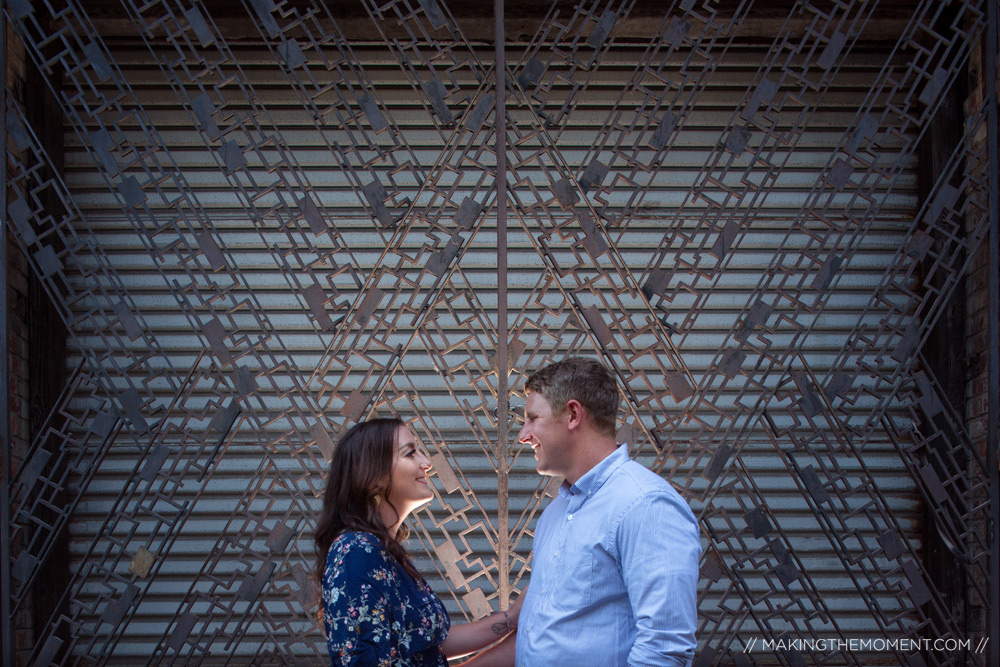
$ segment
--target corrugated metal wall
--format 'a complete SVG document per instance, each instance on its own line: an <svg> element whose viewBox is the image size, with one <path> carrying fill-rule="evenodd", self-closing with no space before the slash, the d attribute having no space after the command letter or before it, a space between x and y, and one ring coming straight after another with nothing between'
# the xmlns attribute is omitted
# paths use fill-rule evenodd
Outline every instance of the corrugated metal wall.
<svg viewBox="0 0 1000 667"><path fill-rule="evenodd" d="M273 414L299 399L287 391L306 384L323 364L334 334L323 330L303 290L322 275L324 292L338 295L321 309L332 321L363 298L353 276L337 276L321 255L348 255L362 277L420 251L405 240L392 255L383 256L395 232L377 227L330 146L350 142L346 130L327 122L320 130L270 53L251 47L233 48L234 63L220 72L244 79L255 95L245 103L230 93L224 115L249 116L287 146L262 145L260 158L246 150L247 167L232 178L196 131L198 116L181 107L155 60L169 61L167 49L152 53L126 42L112 52L135 97L215 231L215 243L240 277L220 276L219 292L252 347L257 337L272 336L266 347L287 349L286 368L266 368L250 354L239 364L258 377L255 397ZM481 587L488 598L496 591L495 547L475 523L497 521L496 473L489 457L492 397L484 395L497 297L495 217L488 211L419 329L406 326L422 314L401 312L399 329L385 341L401 348L399 365L373 403L418 420L417 432L432 454L447 454L462 486L448 494L439 475L439 497L421 517L424 546L440 542L442 527L458 541L465 559L447 586L447 567L421 557L424 571L444 570L434 584L461 616L460 596ZM208 603L194 603L200 590L233 594L241 571L255 566L234 545L246 512L293 527L295 552L282 566L294 568L309 550L303 506L289 498L287 486L321 486L319 465L308 481L284 436L285 418L268 424L264 441L241 415L209 482L177 495L192 505L183 527L115 652L116 660L144 659L181 608L193 610L208 629L224 628ZM783 270L797 273L798 249L807 245L807 228L793 224L843 136L851 134L858 104L871 89L889 53L852 53L808 123L787 147L776 145L768 167L749 168L747 179L769 184L754 205L732 211L754 219L720 273L674 299L661 316L684 333L675 340L695 381L716 373L717 354L766 279ZM695 100L659 169L642 183L642 199L626 224L607 233L626 271L643 285L665 257L677 262L664 238L696 233L703 206L693 189L715 159L734 107L767 51L733 47ZM205 314L180 312L176 292L191 280L186 263L212 263L200 239L179 237L170 227L154 254L103 184L79 135L67 134L67 181L94 231L95 265L112 264L143 319L175 367L190 368L203 348L189 322ZM882 210L865 233L799 351L813 372L824 373L854 328L875 326L887 313L869 306L917 207L914 163L898 143L883 146L878 160L904 169L874 192ZM845 578L784 460L755 422L740 459L841 628L859 636L879 635L861 598ZM527 215L511 225L507 292L520 356L514 364L515 377L567 352L599 354L591 333L567 302L538 247L538 230ZM363 46L353 52L377 91L384 116L393 118L409 147L412 171L426 173L442 162L461 171L461 184L449 200L461 203L487 175L438 157L449 147L415 97L407 79L383 47ZM634 47L614 50L557 136L561 157L578 179L595 156L594 145L643 51ZM115 446L91 484L73 525L74 569L82 566L123 485L141 466L140 449ZM205 649L242 656L267 651L284 625L306 632L305 613L286 571L282 584L261 590L263 600L254 620L230 619L242 634L238 646L206 641ZM248 198L235 184L270 184L290 176L262 164L294 160L295 174L344 248L319 234L303 249L303 220L293 233L275 210L276 194ZM638 405L626 415L639 457L692 490L694 507L707 481L692 472L684 450L702 427L697 407L670 432L672 456L657 457L644 429L655 425ZM888 440L869 442L864 460L907 536L915 541L917 498ZM542 485L530 456L517 457L510 477L510 522L531 531ZM530 161L516 165L515 193L527 209L549 199L547 173ZM610 216L620 215L625 203L616 192L613 172L593 200L605 200ZM715 407L746 400L744 382L713 388ZM430 197L403 173L397 197L418 201ZM152 207L142 219L149 230L175 215L168 206ZM661 363L653 349L630 363L653 374ZM392 285L404 300L427 280L412 268L415 285ZM532 114L522 106L510 112L518 127L531 129ZM553 252L556 265L575 265L570 245ZM378 367L387 366L396 349L370 349ZM140 146L145 134L126 120L120 129ZM790 133L797 117L778 113L772 123ZM342 394L364 384L357 377L334 380ZM715 507L743 515L736 499L721 497ZM572 92L567 85L552 87L549 105ZM186 404L207 405L216 397L193 392ZM779 346L793 334L779 325L771 336ZM255 325L250 311L264 314L274 331ZM720 597L706 593L701 603L710 615ZM765 596L764 579L750 583L753 596ZM531 539L517 542L518 555L527 558ZM574 281L600 280L598 273L579 272ZM337 413L316 419L326 426L342 419ZM558 224L569 218L557 206L551 214ZM636 296L613 295L630 301L624 309L635 310ZM390 169L378 166L372 171L388 181ZM657 341L633 340L639 350ZM139 525L132 541L148 537ZM460 82L472 94L477 82ZM526 156L537 148L516 146ZM697 306L697 318L683 320ZM241 314L240 302L254 304Z"/></svg>

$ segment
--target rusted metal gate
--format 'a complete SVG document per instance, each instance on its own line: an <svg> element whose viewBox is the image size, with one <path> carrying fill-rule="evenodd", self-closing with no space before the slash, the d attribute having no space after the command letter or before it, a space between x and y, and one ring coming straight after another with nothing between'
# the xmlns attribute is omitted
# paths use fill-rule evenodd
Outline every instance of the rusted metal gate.
<svg viewBox="0 0 1000 667"><path fill-rule="evenodd" d="M336 434L365 416L397 414L409 420L436 467L436 499L416 516L412 550L457 619L504 607L528 583L533 523L558 480L541 478L515 436L525 373L568 354L593 354L615 369L625 399L619 433L635 457L673 482L690 501L704 528L698 664L986 664L997 659L995 558L996 424L979 447L939 351L957 344L945 322L964 298L971 259L996 231L996 91L960 109L971 68L995 73L995 5L984 2L564 2L494 7L429 0L182 2L9 1L0 4L12 30L5 54L23 52L29 73L5 86L5 233L57 310L68 340L63 389L20 456L5 455L3 510L4 663L15 661L13 617L32 609L30 643L17 654L33 664L310 664L324 661L325 647L316 625L310 530ZM988 306L991 386L996 387L995 235Z"/></svg>

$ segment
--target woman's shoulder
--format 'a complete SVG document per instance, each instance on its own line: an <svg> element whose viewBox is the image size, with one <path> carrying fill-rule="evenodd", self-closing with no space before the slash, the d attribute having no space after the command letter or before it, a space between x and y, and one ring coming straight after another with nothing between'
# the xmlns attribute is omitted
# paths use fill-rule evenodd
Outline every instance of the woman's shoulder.
<svg viewBox="0 0 1000 667"><path fill-rule="evenodd" d="M367 562L374 562L380 564L388 562L388 554L378 537L372 533L364 531L353 531L349 530L343 532L336 537L331 545L328 557L328 562L352 563Z"/></svg>
<svg viewBox="0 0 1000 667"><path fill-rule="evenodd" d="M370 549L383 549L381 542L375 534L365 531L345 530L335 537L331 547Z"/></svg>

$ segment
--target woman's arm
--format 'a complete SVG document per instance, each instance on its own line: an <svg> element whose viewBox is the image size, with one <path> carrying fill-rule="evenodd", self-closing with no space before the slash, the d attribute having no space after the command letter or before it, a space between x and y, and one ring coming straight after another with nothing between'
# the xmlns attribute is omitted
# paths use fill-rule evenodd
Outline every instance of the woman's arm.
<svg viewBox="0 0 1000 667"><path fill-rule="evenodd" d="M392 655L391 633L393 588L395 581L394 572L384 552L373 536L358 535L350 537L345 543L335 545L329 556L323 582L323 600L325 632L332 666L387 664Z"/></svg>
<svg viewBox="0 0 1000 667"><path fill-rule="evenodd" d="M498 643L479 653L474 657L467 661L461 663L456 667L511 667L515 664L516 654L515 648L516 638L516 633L511 633Z"/></svg>
<svg viewBox="0 0 1000 667"><path fill-rule="evenodd" d="M509 609L506 615L501 611L474 622L452 626L446 640L441 647L447 658L461 657L484 648L503 638L516 629L523 598L523 593Z"/></svg>

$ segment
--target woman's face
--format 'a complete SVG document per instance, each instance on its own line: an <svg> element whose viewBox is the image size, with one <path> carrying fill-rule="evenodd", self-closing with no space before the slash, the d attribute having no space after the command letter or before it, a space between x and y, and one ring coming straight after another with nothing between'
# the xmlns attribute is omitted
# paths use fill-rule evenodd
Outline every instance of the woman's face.
<svg viewBox="0 0 1000 667"><path fill-rule="evenodd" d="M426 475L431 466L430 460L417 448L415 439L407 427L399 426L396 435L396 448L391 476L391 490L388 499L397 510L404 515L429 501L434 496Z"/></svg>

